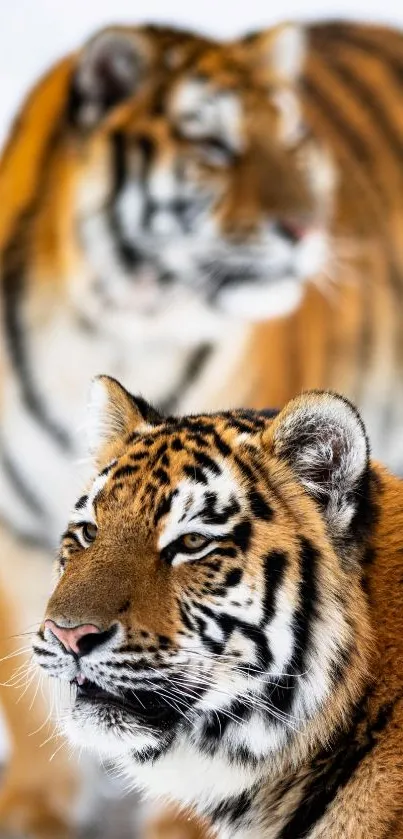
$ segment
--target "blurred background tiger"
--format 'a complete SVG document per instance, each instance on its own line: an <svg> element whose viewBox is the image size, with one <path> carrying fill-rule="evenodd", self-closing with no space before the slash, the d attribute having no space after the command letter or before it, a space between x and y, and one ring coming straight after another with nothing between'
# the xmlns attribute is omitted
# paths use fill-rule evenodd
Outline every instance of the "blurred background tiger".
<svg viewBox="0 0 403 839"><path fill-rule="evenodd" d="M88 465L77 476L76 461L82 457L83 421L89 378L100 371L118 377L131 391L140 392L166 412L180 413L236 406L279 407L303 388L335 388L357 403L365 419L374 452L398 473L403 469L403 447L401 443L403 338L402 334L403 132L403 38L399 32L379 27L327 23L311 25L285 24L225 43L163 27L112 27L97 34L81 49L61 60L30 92L8 137L0 168L0 238L2 331L0 513L3 523L0 563L4 651L2 682L24 687L18 707L15 690L1 689L14 744L0 799L0 818L9 833L66 836L78 771L41 717L45 702L16 651L36 625L50 584L50 556ZM87 797L80 803L80 819L87 822L100 807Z"/></svg>

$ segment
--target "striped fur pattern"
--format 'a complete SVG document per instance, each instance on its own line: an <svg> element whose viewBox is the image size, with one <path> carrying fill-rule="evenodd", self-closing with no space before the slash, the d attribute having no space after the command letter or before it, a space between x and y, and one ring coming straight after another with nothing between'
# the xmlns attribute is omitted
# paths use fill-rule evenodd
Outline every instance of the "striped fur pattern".
<svg viewBox="0 0 403 839"><path fill-rule="evenodd" d="M257 329L253 357L268 356L274 346L274 363L260 378L267 404L281 404L301 390L314 387L334 388L345 393L358 405L365 419L374 452L401 474L402 460L400 427L403 414L402 389L402 333L400 328L402 305L402 167L403 131L401 90L403 43L402 33L383 27L336 22L313 25L307 28L308 47L304 69L299 78L298 95L303 122L308 132L325 143L333 162L335 177L329 258L318 287L309 283L299 309L286 320ZM252 36L246 46L261 73L269 82L269 69L263 57L271 55L273 32Z"/></svg>
<svg viewBox="0 0 403 839"><path fill-rule="evenodd" d="M110 29L98 34L77 53L62 60L31 92L13 129L0 166L3 351L1 428L0 513L19 533L42 543L54 543L78 486L70 464L81 456L79 428L83 420L87 380L102 368L173 412L242 405L281 405L303 388L332 387L352 398L361 408L376 452L397 470L402 468L400 424L402 415L401 278L401 148L400 87L402 37L395 31L349 24L323 24L304 28L289 24L224 46L190 34L152 27Z"/></svg>
<svg viewBox="0 0 403 839"><path fill-rule="evenodd" d="M94 384L90 421L90 438L98 473L77 502L61 544L57 566L57 582L34 646L37 661L48 675L72 683L74 696L62 716L62 727L73 743L113 757L132 781L153 793L194 807L211 820L220 837L279 839L359 839L402 835L402 760L403 683L399 669L402 641L394 623L401 610L401 483L370 462L365 430L355 409L343 398L327 392L310 392L292 401L276 416L246 411L164 418L141 399L132 397L116 381L103 376ZM78 630L75 654L68 638Z"/></svg>
<svg viewBox="0 0 403 839"><path fill-rule="evenodd" d="M176 412L242 405L281 405L303 388L332 387L353 398L365 417L375 452L400 471L402 462L400 426L402 413L401 280L400 98L401 36L393 31L355 25L323 24L306 28L288 25L226 45L163 28L113 28L98 34L78 52L59 62L29 95L6 146L0 170L0 240L4 329L1 426L0 513L19 533L39 542L55 543L77 488L71 462L81 456L79 428L84 418L86 383L100 368L122 379L131 390L146 391L155 403Z"/></svg>

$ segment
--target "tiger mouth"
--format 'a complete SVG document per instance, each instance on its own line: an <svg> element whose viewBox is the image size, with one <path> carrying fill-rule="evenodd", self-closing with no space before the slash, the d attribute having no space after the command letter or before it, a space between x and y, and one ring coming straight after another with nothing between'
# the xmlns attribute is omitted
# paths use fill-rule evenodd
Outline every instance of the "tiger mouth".
<svg viewBox="0 0 403 839"><path fill-rule="evenodd" d="M130 690L126 691L121 696L108 692L92 681L85 679L80 683L74 680L77 689L76 702L80 704L84 703L106 708L116 708L136 718L140 723L165 725L172 724L177 718L177 712L171 705L154 691L142 689L134 691Z"/></svg>

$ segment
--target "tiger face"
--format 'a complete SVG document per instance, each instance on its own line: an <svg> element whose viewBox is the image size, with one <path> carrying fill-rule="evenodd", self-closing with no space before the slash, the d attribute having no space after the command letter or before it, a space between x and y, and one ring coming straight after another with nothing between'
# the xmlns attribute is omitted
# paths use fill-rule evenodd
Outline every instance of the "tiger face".
<svg viewBox="0 0 403 839"><path fill-rule="evenodd" d="M222 315L259 320L291 310L300 302L304 281L322 271L327 257L326 231L334 185L326 152L308 134L302 122L297 85L304 58L301 32L291 26L274 31L264 74L251 59L249 50L241 44L221 45L195 39L158 47L158 60L152 61L146 31L130 37L128 32L101 33L84 52L76 75L75 120L78 132L84 131L88 148L75 196L80 240L96 281L95 293L124 309L132 307L143 315L157 317L168 307L203 312L212 329L222 325Z"/></svg>
<svg viewBox="0 0 403 839"><path fill-rule="evenodd" d="M94 383L91 406L91 445L97 453L97 475L75 507L59 551L57 582L33 650L44 672L72 685L72 701L62 718L62 727L73 742L121 760L140 783L189 804L196 798L207 811L225 795L234 795L267 770L267 761L277 761L291 748L303 751L327 736L326 718L337 724L360 692L366 671L370 635L359 569L371 514L371 481L365 432L356 411L343 398L327 393L310 393L293 401L276 417L236 410L228 413L164 419L141 399L132 397L116 381L103 376Z"/></svg>

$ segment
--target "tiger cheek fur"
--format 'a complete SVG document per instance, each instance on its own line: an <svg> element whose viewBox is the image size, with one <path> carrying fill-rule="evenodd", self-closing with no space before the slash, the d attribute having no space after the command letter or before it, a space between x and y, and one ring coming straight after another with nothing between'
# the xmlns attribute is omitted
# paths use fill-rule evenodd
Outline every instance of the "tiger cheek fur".
<svg viewBox="0 0 403 839"><path fill-rule="evenodd" d="M385 684L378 678L383 638L373 619L381 602L383 552L378 556L377 538L383 544L382 518L377 500L394 496L401 484L370 463L365 431L356 410L343 398L327 392L310 392L292 401L277 415L246 411L165 419L141 398L134 398L112 378L100 377L93 385L90 413L90 443L98 473L75 507L58 555L59 578L34 648L37 660L48 674L68 681L74 686L72 702L62 721L71 742L111 755L132 779L155 795L169 796L184 806L193 805L214 824L220 836L262 836L273 839L385 837L383 816L375 833L372 798L385 794L384 748L390 748L402 691L401 682L388 674L389 657L383 658ZM346 817L353 789L368 814L356 808ZM371 780L359 785L369 759L373 761ZM398 798L390 816L400 819ZM394 560L389 567L392 577L399 569ZM370 580L377 574L378 589Z"/></svg>

